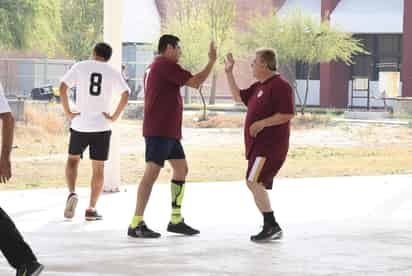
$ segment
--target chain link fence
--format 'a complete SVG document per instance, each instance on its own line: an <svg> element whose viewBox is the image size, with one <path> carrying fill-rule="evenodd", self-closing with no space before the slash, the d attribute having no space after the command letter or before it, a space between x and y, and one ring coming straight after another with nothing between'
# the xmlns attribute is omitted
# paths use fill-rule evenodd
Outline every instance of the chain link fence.
<svg viewBox="0 0 412 276"><path fill-rule="evenodd" d="M8 98L29 98L31 91L36 88L50 85L57 88L60 79L69 68L74 64L74 60L50 59L24 58L0 58L0 81L4 87L5 93Z"/></svg>

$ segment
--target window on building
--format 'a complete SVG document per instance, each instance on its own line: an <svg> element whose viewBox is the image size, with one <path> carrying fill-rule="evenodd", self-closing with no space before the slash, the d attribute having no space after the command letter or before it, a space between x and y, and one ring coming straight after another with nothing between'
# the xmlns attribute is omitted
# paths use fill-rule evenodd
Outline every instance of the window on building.
<svg viewBox="0 0 412 276"><path fill-rule="evenodd" d="M354 63L352 66L352 72L353 76L358 76L367 77L372 81L379 81L379 72L400 72L400 68L402 48L402 36L399 34L363 34L354 36L361 41L369 53L368 55L359 55L354 58Z"/></svg>
<svg viewBox="0 0 412 276"><path fill-rule="evenodd" d="M296 65L296 79L302 80L300 79L306 80L307 76L308 69L308 65L300 62L297 62ZM312 69L310 77L310 80L320 80L320 64L315 64L317 65L312 65Z"/></svg>
<svg viewBox="0 0 412 276"><path fill-rule="evenodd" d="M143 84L144 72L147 67L152 61L154 56L153 51L150 45L145 44L131 43L124 43L123 46L123 58L122 56L123 63L126 67L128 79L128 83L132 91L131 99L136 99L137 97L142 95L143 89Z"/></svg>
<svg viewBox="0 0 412 276"><path fill-rule="evenodd" d="M372 56L364 55L359 55L354 58L354 63L352 66L352 76L360 77L363 78L367 78L371 80L375 79L374 74L374 63L373 58Z"/></svg>
<svg viewBox="0 0 412 276"><path fill-rule="evenodd" d="M378 72L400 72L400 67L402 48L401 35L379 35L377 39L378 39L378 56L376 65Z"/></svg>

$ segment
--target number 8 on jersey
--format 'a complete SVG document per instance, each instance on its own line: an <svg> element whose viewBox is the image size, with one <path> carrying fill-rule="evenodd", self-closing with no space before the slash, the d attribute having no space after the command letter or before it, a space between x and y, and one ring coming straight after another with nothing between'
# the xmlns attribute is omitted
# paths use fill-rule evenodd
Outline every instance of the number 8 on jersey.
<svg viewBox="0 0 412 276"><path fill-rule="evenodd" d="M90 83L90 88L89 90L91 95L95 96L99 96L101 93L102 75L103 74L97 73L93 73L91 74Z"/></svg>

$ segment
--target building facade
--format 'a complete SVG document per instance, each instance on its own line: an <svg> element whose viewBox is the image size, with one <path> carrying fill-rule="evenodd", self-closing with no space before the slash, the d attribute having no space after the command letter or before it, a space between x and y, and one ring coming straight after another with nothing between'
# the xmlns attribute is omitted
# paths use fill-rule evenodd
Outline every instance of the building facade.
<svg viewBox="0 0 412 276"><path fill-rule="evenodd" d="M353 65L346 65L342 62L333 62L325 64L319 64L312 74L309 86L309 92L308 105L335 108L357 107L362 108L378 108L382 107L396 97L412 97L412 1L408 0L276 0L269 1L261 0L250 1L246 0L237 0L237 26L241 31L245 24L246 19L251 12L268 8L267 3L281 15L298 8L312 15L320 21L327 21L333 26L337 27L343 31L350 32L364 44L370 54L355 56ZM157 39L162 25L166 24L166 19L174 14L174 1L161 0L143 1L125 0L125 20L130 22L124 27L125 47L136 46L146 46L148 53L147 46ZM296 68L298 91L303 96L305 84L305 66L297 63ZM243 87L252 81L250 67L246 64L239 68L240 82ZM230 98L223 74L218 78L217 95L221 98ZM142 77L140 69L132 70L137 86ZM145 60L141 64L149 62L152 55L147 53ZM129 62L129 58L124 58L124 62ZM134 10L133 15L127 14ZM129 51L125 48L125 53Z"/></svg>

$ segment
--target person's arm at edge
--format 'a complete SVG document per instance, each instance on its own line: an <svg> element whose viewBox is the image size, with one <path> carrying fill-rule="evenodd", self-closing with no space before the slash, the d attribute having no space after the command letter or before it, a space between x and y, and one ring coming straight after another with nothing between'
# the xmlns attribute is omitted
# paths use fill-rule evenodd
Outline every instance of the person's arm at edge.
<svg viewBox="0 0 412 276"><path fill-rule="evenodd" d="M213 42L210 43L209 56L209 61L208 63L202 71L196 74L188 80L185 84L187 86L197 89L201 86L208 77L210 74L212 70L217 58L216 47L215 47Z"/></svg>

